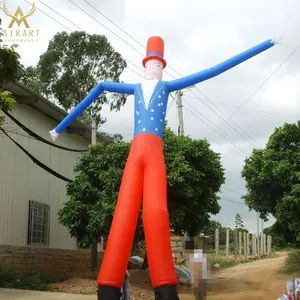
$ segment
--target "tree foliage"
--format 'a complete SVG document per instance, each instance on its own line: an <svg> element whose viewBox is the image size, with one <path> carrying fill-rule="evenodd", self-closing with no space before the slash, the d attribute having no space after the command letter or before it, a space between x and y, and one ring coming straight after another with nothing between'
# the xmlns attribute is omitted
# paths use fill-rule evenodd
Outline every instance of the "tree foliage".
<svg viewBox="0 0 300 300"><path fill-rule="evenodd" d="M165 159L168 173L168 200L171 228L178 232L186 231L191 235L198 234L209 221L209 214L217 214L220 209L217 193L224 182L224 170L220 162L220 155L211 150L206 140L193 140L188 137L177 137L170 129L166 129L164 140ZM94 241L98 241L101 236L108 236L123 172L130 147L130 143L119 141L108 145L98 144L90 147L90 152L82 156L75 168L75 180L67 185L67 193L70 198L59 212L59 221L68 228L70 234L79 241L84 240L86 245ZM142 223L140 215L136 237L136 241L143 239Z"/></svg>
<svg viewBox="0 0 300 300"><path fill-rule="evenodd" d="M248 192L244 198L250 209L254 209L260 213L261 217L266 218L269 213L275 217L282 228L288 226L288 230L299 236L300 234L300 186L299 182L300 178L300 122L293 124L285 124L281 127L275 129L269 139L265 149L259 150L254 150L251 156L246 159L242 174L246 182Z"/></svg>
<svg viewBox="0 0 300 300"><path fill-rule="evenodd" d="M20 61L20 57L16 50L17 45L8 46L3 44L2 35L2 31L0 27L0 109L3 110L10 111L14 108L15 104L15 100L11 92L5 90L5 83L15 81L18 77L21 71L22 67ZM0 126L4 124L5 118L4 116L0 116ZM0 26L1 24L1 17L0 19Z"/></svg>
<svg viewBox="0 0 300 300"><path fill-rule="evenodd" d="M202 233L205 233L203 234L210 237L214 237L215 235L216 229L222 230L221 229L223 228L222 224L218 221L214 220L209 220L202 230Z"/></svg>
<svg viewBox="0 0 300 300"><path fill-rule="evenodd" d="M127 65L120 53L116 52L104 35L90 35L84 32L75 31L70 34L66 32L57 33L51 40L45 53L41 55L38 63L36 67L30 67L25 70L20 79L25 85L37 92L41 93L50 98L57 99L60 105L66 110L72 109L92 90L95 85L101 81L111 81L120 82L120 76ZM99 114L103 105L109 103L112 109L118 109L126 102L126 96L119 94L109 94L103 93L89 110L84 119L90 123L91 117L96 120L98 124L105 121Z"/></svg>
<svg viewBox="0 0 300 300"><path fill-rule="evenodd" d="M235 229L239 230L243 230L245 229L242 217L241 216L238 212L235 216Z"/></svg>
<svg viewBox="0 0 300 300"><path fill-rule="evenodd" d="M288 224L284 223L280 223L277 221L272 225L264 229L264 233L271 236L272 238L272 245L277 248L294 247L299 247L300 243L300 241L295 233L290 230Z"/></svg>
<svg viewBox="0 0 300 300"><path fill-rule="evenodd" d="M19 81L25 86L29 89L41 95L46 96L45 91L44 93L43 85L41 81L39 72L37 68L37 67L30 66L28 67L23 69L23 71L20 75Z"/></svg>

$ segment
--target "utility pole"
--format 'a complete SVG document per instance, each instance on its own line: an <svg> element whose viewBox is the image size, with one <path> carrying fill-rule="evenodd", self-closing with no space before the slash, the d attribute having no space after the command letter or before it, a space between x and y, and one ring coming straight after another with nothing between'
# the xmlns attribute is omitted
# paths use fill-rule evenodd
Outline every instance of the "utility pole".
<svg viewBox="0 0 300 300"><path fill-rule="evenodd" d="M183 107L182 100L183 92L181 90L177 90L175 94L176 96L176 100L178 115L178 122L179 120L178 129L178 136L183 136L184 134L184 130L183 113ZM188 235L187 232L184 233L185 237L189 236Z"/></svg>
<svg viewBox="0 0 300 300"><path fill-rule="evenodd" d="M96 271L98 268L98 244L97 242L93 242L91 246L91 271ZM93 120L92 123L91 140L91 144L94 145L97 143L97 125L95 120Z"/></svg>
<svg viewBox="0 0 300 300"><path fill-rule="evenodd" d="M259 244L260 246L259 231L259 214L257 211L257 253L259 256L260 252L260 248Z"/></svg>
<svg viewBox="0 0 300 300"><path fill-rule="evenodd" d="M178 136L183 136L184 134L184 130L183 113L183 107L182 100L183 92L181 90L177 90L179 91L176 91L176 99L178 114L179 125L178 128Z"/></svg>
<svg viewBox="0 0 300 300"><path fill-rule="evenodd" d="M263 231L264 227L264 221L265 220L261 219L261 254L265 254L265 244L264 240L265 240Z"/></svg>
<svg viewBox="0 0 300 300"><path fill-rule="evenodd" d="M92 129L91 144L94 145L97 143L96 135L97 133L97 126L95 121L92 121Z"/></svg>

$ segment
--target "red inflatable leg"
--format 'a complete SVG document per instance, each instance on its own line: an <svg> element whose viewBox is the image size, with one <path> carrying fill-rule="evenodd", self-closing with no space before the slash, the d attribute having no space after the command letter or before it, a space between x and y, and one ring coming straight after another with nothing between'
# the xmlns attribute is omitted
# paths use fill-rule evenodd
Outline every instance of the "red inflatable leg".
<svg viewBox="0 0 300 300"><path fill-rule="evenodd" d="M143 219L145 234L147 252L149 265L149 269L153 287L155 288L164 285L168 285L177 284L177 279L174 267L170 240L169 217L167 207L167 183L162 141L157 137L148 135L148 145L145 164L144 190L143 201Z"/></svg>
<svg viewBox="0 0 300 300"><path fill-rule="evenodd" d="M98 286L103 285L115 287L122 287L123 282L130 255L135 232L141 203L143 188L143 166L138 151L135 141L134 140L132 146L124 172L121 185L115 212L108 239L107 246L97 281Z"/></svg>

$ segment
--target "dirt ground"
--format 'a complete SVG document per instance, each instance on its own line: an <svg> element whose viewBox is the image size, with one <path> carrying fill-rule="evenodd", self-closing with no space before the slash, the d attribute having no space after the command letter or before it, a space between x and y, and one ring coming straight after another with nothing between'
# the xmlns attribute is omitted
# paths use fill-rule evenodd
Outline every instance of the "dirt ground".
<svg viewBox="0 0 300 300"><path fill-rule="evenodd" d="M258 260L250 263L242 264L224 270L220 272L216 273L210 284L210 291L208 294L208 300L232 300L239 299L248 300L252 299L259 300L263 299L272 300L278 299L285 290L287 280L294 278L281 273L281 268L286 257L287 253L280 253L280 257ZM191 297L181 297L181 300L193 299Z"/></svg>
<svg viewBox="0 0 300 300"><path fill-rule="evenodd" d="M269 300L276 299L283 293L288 279L293 279L293 276L288 276L280 272L283 263L287 253L280 253L280 257L259 260L252 262L238 265L218 272L214 274L208 285L208 293L207 300L233 300L237 299L242 300L254 299L256 300L265 299ZM152 289L148 275L144 271L136 270L132 270L130 279L131 283L131 292L133 300L147 300L154 299ZM78 294L94 294L96 289L94 280L72 279L62 283L52 285L53 291L68 292L72 292ZM180 288L180 300L194 300L195 298L189 288L182 286Z"/></svg>

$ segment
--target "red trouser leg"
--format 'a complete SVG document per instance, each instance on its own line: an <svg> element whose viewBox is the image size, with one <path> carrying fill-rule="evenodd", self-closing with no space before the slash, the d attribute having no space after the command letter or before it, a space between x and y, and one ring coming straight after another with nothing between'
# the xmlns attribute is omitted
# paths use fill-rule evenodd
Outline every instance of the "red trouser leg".
<svg viewBox="0 0 300 300"><path fill-rule="evenodd" d="M154 288L168 284L178 284L173 262L170 238L169 218L167 206L167 187L166 170L165 166L162 141L159 137L152 135L147 135L147 143L148 147L146 151L144 159L145 167L144 185L143 206L143 222L144 226L149 268L152 284Z"/></svg>
<svg viewBox="0 0 300 300"><path fill-rule="evenodd" d="M102 285L117 287L121 287L122 286L130 255L135 232L141 203L143 188L143 167L137 143L133 141L132 146L126 165L123 175L115 212L108 239L107 246L97 281L98 286Z"/></svg>

